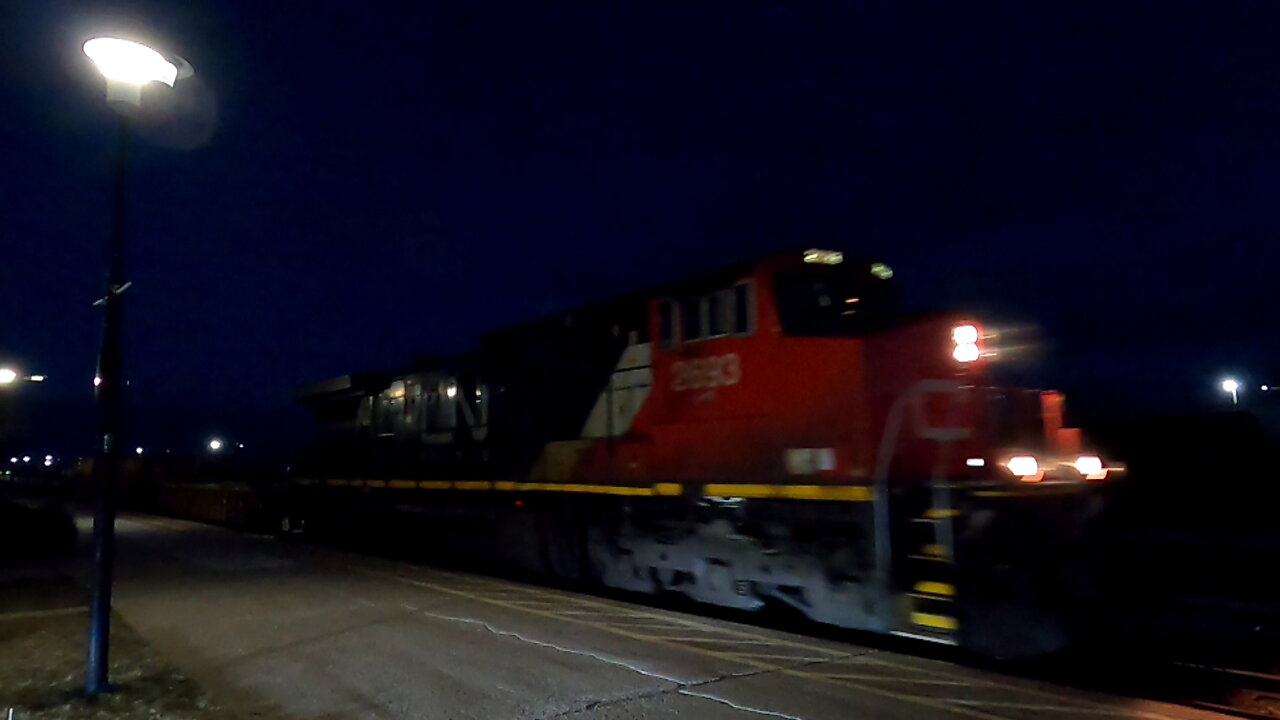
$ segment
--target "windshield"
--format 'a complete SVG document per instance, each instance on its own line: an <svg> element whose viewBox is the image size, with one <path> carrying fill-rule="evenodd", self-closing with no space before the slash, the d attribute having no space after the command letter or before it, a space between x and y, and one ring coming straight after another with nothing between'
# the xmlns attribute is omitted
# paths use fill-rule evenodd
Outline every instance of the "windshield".
<svg viewBox="0 0 1280 720"><path fill-rule="evenodd" d="M847 265L838 267L808 268L778 275L775 288L778 311L784 333L793 336L854 336L882 327L896 313L895 286L893 282L873 275L862 266Z"/></svg>

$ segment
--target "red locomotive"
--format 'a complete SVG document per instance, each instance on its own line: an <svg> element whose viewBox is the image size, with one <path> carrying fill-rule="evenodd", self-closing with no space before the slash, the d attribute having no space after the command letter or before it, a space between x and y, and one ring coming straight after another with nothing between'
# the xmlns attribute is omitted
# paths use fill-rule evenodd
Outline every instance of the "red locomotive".
<svg viewBox="0 0 1280 720"><path fill-rule="evenodd" d="M962 644L995 655L1043 652L1063 645L1070 636L1068 599L1078 583L1066 570L1083 526L1098 508L1098 490L1111 470L1097 455L1080 451L1079 433L1063 426L1060 394L994 386L988 376L1000 340L966 315L901 316L896 309L896 281L887 265L854 260L838 251L814 249L785 253L486 335L475 353L457 357L423 357L411 371L340 377L302 391L320 423L321 441L295 474L288 524L336 525L405 508L440 532L440 543L461 548L461 537L486 537L514 562L563 576L646 593L676 591L705 602L750 610L781 602L820 622Z"/></svg>

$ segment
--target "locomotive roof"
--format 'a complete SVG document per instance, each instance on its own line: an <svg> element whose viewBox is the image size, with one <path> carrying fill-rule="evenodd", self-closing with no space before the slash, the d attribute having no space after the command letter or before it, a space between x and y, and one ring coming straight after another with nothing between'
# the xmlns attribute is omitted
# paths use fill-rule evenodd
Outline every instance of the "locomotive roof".
<svg viewBox="0 0 1280 720"><path fill-rule="evenodd" d="M589 323L598 318L608 322L620 312L639 307L641 313L649 300L701 292L730 283L761 268L776 270L797 269L810 266L804 258L809 248L797 248L747 260L739 260L702 270L673 281L634 290L605 299L561 310L524 321L489 330L481 335L481 345L511 335L522 335L560 325ZM841 254L844 259L839 263L851 266L868 265L871 263L860 257Z"/></svg>
<svg viewBox="0 0 1280 720"><path fill-rule="evenodd" d="M627 324L643 326L648 300L706 291L717 286L725 285L759 269L780 270L812 267L804 257L812 250L797 248L747 260L739 260L699 271L674 281L630 291L608 298L486 331L480 335L479 346L491 348L516 345L550 333L574 333L589 328L612 328ZM299 399L308 402L333 400L384 390L393 379L432 367L442 367L440 356L417 354L414 363L398 370L344 375L302 388L298 394ZM870 265L864 257L842 255L838 263L853 267Z"/></svg>
<svg viewBox="0 0 1280 720"><path fill-rule="evenodd" d="M344 375L329 379L303 387L297 393L298 399L306 401L335 400L350 396L360 396L372 391L381 391L397 373L389 372L368 372Z"/></svg>

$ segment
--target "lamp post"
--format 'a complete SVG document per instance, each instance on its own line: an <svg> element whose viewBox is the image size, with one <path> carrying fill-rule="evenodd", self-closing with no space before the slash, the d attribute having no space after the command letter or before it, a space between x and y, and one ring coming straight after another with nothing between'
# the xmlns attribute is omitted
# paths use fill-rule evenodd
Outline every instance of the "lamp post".
<svg viewBox="0 0 1280 720"><path fill-rule="evenodd" d="M124 279L126 196L129 155L130 116L141 106L142 87L152 82L160 82L172 87L178 78L191 75L190 66L180 60L170 59L146 45L115 37L95 37L84 43L83 50L106 80L106 100L117 112L111 229L106 294L97 304L104 307L104 325L98 375L95 380L102 436L95 464L97 493L94 522L94 557L95 565L86 675L86 695L93 697L108 691L108 669L111 599L114 564L114 490L120 474L119 438L122 412L122 313L121 294L128 286Z"/></svg>

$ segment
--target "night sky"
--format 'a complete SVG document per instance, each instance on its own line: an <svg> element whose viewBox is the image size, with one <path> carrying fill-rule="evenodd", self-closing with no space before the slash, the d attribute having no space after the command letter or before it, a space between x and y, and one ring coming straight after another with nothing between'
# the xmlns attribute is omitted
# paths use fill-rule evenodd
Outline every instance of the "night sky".
<svg viewBox="0 0 1280 720"><path fill-rule="evenodd" d="M13 0L0 4L0 150L0 359L51 378L22 395L54 433L91 440L81 421L96 361L106 240L113 118L79 43L96 30L130 29L192 62L198 76L175 89L137 133L131 191L127 366L137 441L175 443L215 430L274 444L299 416L292 397L299 386L349 371L401 365L416 353L466 350L482 330L781 248L832 245L889 262L915 308L957 307L1039 327L1048 344L1040 374L1092 414L1168 411L1221 399L1212 381L1230 371L1250 382L1280 382L1280 333L1276 332L1280 167L1280 5L1270 2L1035 3L773 2L490 3L168 2L116 4Z"/></svg>

